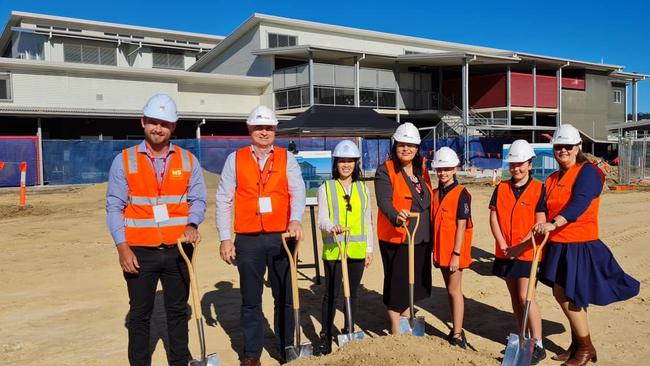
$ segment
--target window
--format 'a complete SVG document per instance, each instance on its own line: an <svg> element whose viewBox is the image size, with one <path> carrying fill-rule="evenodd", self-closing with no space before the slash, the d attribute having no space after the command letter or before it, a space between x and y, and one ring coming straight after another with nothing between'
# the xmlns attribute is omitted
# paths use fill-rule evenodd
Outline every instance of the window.
<svg viewBox="0 0 650 366"><path fill-rule="evenodd" d="M105 65L116 66L117 64L116 49L112 47L105 47L93 45L81 44L69 44L64 44L64 61L67 62Z"/></svg>
<svg viewBox="0 0 650 366"><path fill-rule="evenodd" d="M623 103L622 102L622 91L620 90L614 90L613 93L613 102L619 104Z"/></svg>
<svg viewBox="0 0 650 366"><path fill-rule="evenodd" d="M7 73L0 73L0 101L11 101L12 99L11 88L11 75Z"/></svg>
<svg viewBox="0 0 650 366"><path fill-rule="evenodd" d="M288 35L269 33L268 36L268 48L275 48L280 47L295 46L297 43L297 37Z"/></svg>
<svg viewBox="0 0 650 366"><path fill-rule="evenodd" d="M184 70L184 56L182 51L178 51L159 49L154 49L153 54L153 68L160 68L175 69Z"/></svg>

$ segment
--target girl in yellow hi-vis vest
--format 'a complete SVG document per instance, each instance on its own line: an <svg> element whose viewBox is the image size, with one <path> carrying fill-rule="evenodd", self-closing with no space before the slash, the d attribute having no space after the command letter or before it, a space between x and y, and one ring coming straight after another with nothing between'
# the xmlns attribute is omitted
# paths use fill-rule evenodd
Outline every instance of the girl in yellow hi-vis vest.
<svg viewBox="0 0 650 366"><path fill-rule="evenodd" d="M325 355L331 353L333 319L336 309L335 303L341 288L341 264L338 247L333 235L341 234L344 228L349 228L349 238L347 250L348 257L347 261L350 285L350 294L352 319L345 318L345 329L348 329L348 322L353 322L357 306L357 291L365 268L372 262L373 236L371 213L368 191L366 185L360 180L361 172L359 163L360 155L359 148L351 141L345 140L338 143L333 152L332 180L325 181L319 188L318 194L319 226L321 230L323 242L323 255L326 289L323 300L320 337L321 341L314 351L314 355ZM339 235L341 241L344 235Z"/></svg>

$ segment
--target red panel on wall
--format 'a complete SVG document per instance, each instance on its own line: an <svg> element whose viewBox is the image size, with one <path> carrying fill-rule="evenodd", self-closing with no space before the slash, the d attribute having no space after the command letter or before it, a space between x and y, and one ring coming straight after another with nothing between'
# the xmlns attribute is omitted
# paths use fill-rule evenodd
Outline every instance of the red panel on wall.
<svg viewBox="0 0 650 366"><path fill-rule="evenodd" d="M557 84L555 76L549 76L537 75L537 107L542 108L557 108Z"/></svg>
<svg viewBox="0 0 650 366"><path fill-rule="evenodd" d="M572 78L564 78L563 76L562 81L562 88L567 89L581 90L585 90L585 81L584 79Z"/></svg>
<svg viewBox="0 0 650 366"><path fill-rule="evenodd" d="M505 74L490 74L488 75L479 75L470 77L470 106L475 109L498 107L506 105L506 83Z"/></svg>
<svg viewBox="0 0 650 366"><path fill-rule="evenodd" d="M514 73L514 71L511 75L511 91L512 95L511 100L511 106L529 107L533 107L533 81L532 74Z"/></svg>

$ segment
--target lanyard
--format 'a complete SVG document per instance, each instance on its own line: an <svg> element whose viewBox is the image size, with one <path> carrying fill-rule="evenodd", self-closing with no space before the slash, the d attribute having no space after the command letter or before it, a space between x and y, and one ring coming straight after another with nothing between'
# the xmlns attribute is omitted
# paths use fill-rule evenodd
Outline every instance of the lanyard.
<svg viewBox="0 0 650 366"><path fill-rule="evenodd" d="M153 168L156 175L156 179L158 187L158 196L160 196L163 181L166 168L168 153L163 157L163 164L162 169L160 172L160 179L158 179L156 172L156 159L147 148L147 154L151 162Z"/></svg>
<svg viewBox="0 0 650 366"><path fill-rule="evenodd" d="M274 160L274 155L272 150L270 155L267 159L268 168L266 171L266 175L263 176L265 166L261 166L262 159L256 155L254 149L251 149L253 155L256 159L260 175L260 183L261 191L265 191L265 185L268 183L273 166Z"/></svg>

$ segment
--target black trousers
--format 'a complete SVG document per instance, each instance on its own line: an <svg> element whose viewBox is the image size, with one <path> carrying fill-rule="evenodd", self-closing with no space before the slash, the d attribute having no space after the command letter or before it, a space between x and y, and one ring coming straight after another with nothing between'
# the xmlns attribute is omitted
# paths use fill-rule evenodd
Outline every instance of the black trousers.
<svg viewBox="0 0 650 366"><path fill-rule="evenodd" d="M240 322L244 340L244 357L260 357L262 352L265 327L262 309L262 295L264 284L264 276L268 267L274 305L274 329L278 350L283 356L285 347L292 344L294 340L294 320L292 302L291 284L288 259L282 245L281 238L279 233L253 235L237 234L235 239L236 261L240 278L240 289L242 300Z"/></svg>
<svg viewBox="0 0 650 366"><path fill-rule="evenodd" d="M342 292L342 282L341 261L336 260L330 261L323 260L325 277L326 290L323 298L322 307L322 318L321 316L322 325L321 336L325 341L330 342L332 335L332 329L336 307L336 302ZM358 290L364 270L365 264L365 259L348 259L348 271L350 286L350 297L352 317L352 321L354 321L358 306ZM350 320L344 310L345 318L345 324L346 334Z"/></svg>
<svg viewBox="0 0 650 366"><path fill-rule="evenodd" d="M150 321L154 305L157 286L159 279L162 283L169 341L168 364L174 366L186 366L190 356L188 345L188 329L187 306L189 283L189 276L187 267L178 250L175 246L165 249L161 249L133 246L132 250L136 256L140 267L138 274L124 273L128 290L130 302L130 312L127 326L129 335L128 354L130 365L135 366L147 366L151 365L150 332ZM191 248L185 247L187 251L191 256Z"/></svg>

